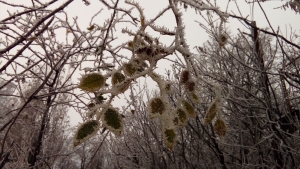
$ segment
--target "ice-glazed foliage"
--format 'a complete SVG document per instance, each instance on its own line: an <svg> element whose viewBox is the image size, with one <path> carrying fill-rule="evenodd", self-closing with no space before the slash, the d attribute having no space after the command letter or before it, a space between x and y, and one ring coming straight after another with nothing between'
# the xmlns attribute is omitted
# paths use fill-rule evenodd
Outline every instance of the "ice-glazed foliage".
<svg viewBox="0 0 300 169"><path fill-rule="evenodd" d="M89 92L94 92L98 91L101 87L103 87L105 83L105 79L101 74L97 73L93 73L85 75L81 78L80 83L78 87L83 90Z"/></svg>
<svg viewBox="0 0 300 169"><path fill-rule="evenodd" d="M196 114L194 108L190 103L186 101L182 101L182 104L189 117L194 118L196 117Z"/></svg>
<svg viewBox="0 0 300 169"><path fill-rule="evenodd" d="M187 82L188 82L190 74L188 70L185 70L181 72L180 81L180 83L184 83L183 84Z"/></svg>
<svg viewBox="0 0 300 169"><path fill-rule="evenodd" d="M162 112L164 112L166 108L164 103L162 99L159 97L155 98L154 98L149 101L149 105L150 117L155 117L156 115L160 115L164 113Z"/></svg>
<svg viewBox="0 0 300 169"><path fill-rule="evenodd" d="M129 62L130 63L124 63L123 65L123 69L125 73L127 76L131 76L135 73L137 69L135 65Z"/></svg>
<svg viewBox="0 0 300 169"><path fill-rule="evenodd" d="M115 135L120 136L121 132L122 132L123 124L123 120L121 116L116 109L112 108L108 108L104 113L102 119L104 123L104 124L109 130L115 134Z"/></svg>
<svg viewBox="0 0 300 169"><path fill-rule="evenodd" d="M194 102L199 104L200 102L200 100L198 96L193 92L191 94L191 98L193 101Z"/></svg>
<svg viewBox="0 0 300 169"><path fill-rule="evenodd" d="M193 92L195 89L195 82L191 81L189 81L185 83L184 86L186 90L186 91L191 92Z"/></svg>
<svg viewBox="0 0 300 169"><path fill-rule="evenodd" d="M225 136L227 131L227 128L225 123L222 119L218 118L215 123L214 126L214 130L217 135L221 137Z"/></svg>
<svg viewBox="0 0 300 169"><path fill-rule="evenodd" d="M119 72L117 72L113 74L112 77L112 85L116 85L116 84L120 83L125 80L125 76L121 73Z"/></svg>
<svg viewBox="0 0 300 169"><path fill-rule="evenodd" d="M166 146L171 150L173 150L173 148L175 144L176 140L176 135L177 137L175 130L173 129L165 129L164 132L164 141Z"/></svg>
<svg viewBox="0 0 300 169"><path fill-rule="evenodd" d="M144 61L140 59L134 59L132 62L132 63L136 68L138 72L140 72L144 71L146 67L148 67L147 63Z"/></svg>
<svg viewBox="0 0 300 169"><path fill-rule="evenodd" d="M218 107L216 106L218 106L216 101L213 101L209 107L204 118L204 124L210 123L215 117L216 116Z"/></svg>
<svg viewBox="0 0 300 169"><path fill-rule="evenodd" d="M179 120L178 123L178 125L182 126L186 126L185 125L188 119L187 115L185 111L179 108L178 108L176 112L177 115Z"/></svg>
<svg viewBox="0 0 300 169"><path fill-rule="evenodd" d="M220 46L224 46L227 42L227 38L228 39L226 35L222 34L220 36L219 34L218 42Z"/></svg>
<svg viewBox="0 0 300 169"><path fill-rule="evenodd" d="M88 121L82 124L78 129L75 135L74 144L74 146L76 146L80 144L86 140L94 135L95 135L99 128L99 122L96 120L91 120L89 121Z"/></svg>

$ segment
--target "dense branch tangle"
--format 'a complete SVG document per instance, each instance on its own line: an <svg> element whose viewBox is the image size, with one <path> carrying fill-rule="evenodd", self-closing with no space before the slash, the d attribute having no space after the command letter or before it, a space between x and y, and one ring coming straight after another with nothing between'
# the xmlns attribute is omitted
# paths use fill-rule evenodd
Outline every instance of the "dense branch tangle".
<svg viewBox="0 0 300 169"><path fill-rule="evenodd" d="M112 166L120 168L128 163L130 168L146 168L151 165L155 168L232 168L272 166L283 167L299 164L296 141L300 138L294 135L299 127L296 122L297 110L295 106L298 100L299 67L296 63L299 45L280 35L261 29L243 17L227 14L211 3L195 0L169 0L167 5L151 18L145 14L140 3L132 1L108 1L104 0L90 3L94 6L98 5L108 7L107 11L102 9L92 16L88 26L83 28L77 17L70 17L66 10L76 1L69 0L52 10L51 6L61 2L53 1L44 4L35 0L31 0L31 6L10 4L11 7L22 7L24 11L16 13L0 21L1 45L0 53L1 57L0 67L1 77L0 90L3 103L15 106L6 108L5 116L1 116L1 167L6 166L13 168L20 166L27 166L33 168L43 168L53 166L60 168L74 168L79 163L70 162L79 160L81 168L95 167L101 158L103 168ZM206 12L207 30L213 38L200 48L198 54L194 54L187 41L183 13L188 8L192 8L203 17ZM224 25L229 16L242 20L254 29L281 39L280 43L281 54L273 45L264 41L265 36L255 36L253 41L239 33L237 38L228 33ZM76 134L70 139L63 140L65 134L59 131L66 127L65 118L68 108L80 114L84 122L71 132ZM158 88L158 92L149 95L147 86L138 88L134 85L143 78L152 80ZM75 148L67 151L65 159L61 158L59 163L52 157L62 155L55 147L57 141L58 147L73 144ZM167 72L167 77L159 71L159 64L166 61L172 64L172 72ZM158 25L160 19L169 14L173 17L168 19L175 23L174 28ZM274 60L279 59L282 52L286 54L283 66L274 65ZM129 100L122 110L116 100L123 97ZM19 140L18 130L27 134ZM284 97L281 93L277 86L284 88ZM171 43L164 42L164 37L171 39ZM66 158L73 166L64 163ZM79 71L81 75L79 83L77 81ZM19 166L15 159L23 162ZM81 4L90 4L87 0ZM104 23L98 23L106 17ZM12 93L8 88L15 89ZM274 70L280 67L280 72Z"/></svg>

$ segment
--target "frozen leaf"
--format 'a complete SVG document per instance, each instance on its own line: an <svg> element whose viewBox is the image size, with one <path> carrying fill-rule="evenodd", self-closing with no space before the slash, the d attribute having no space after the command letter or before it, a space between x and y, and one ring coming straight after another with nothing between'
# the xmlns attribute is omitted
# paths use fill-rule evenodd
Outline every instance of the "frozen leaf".
<svg viewBox="0 0 300 169"><path fill-rule="evenodd" d="M123 66L124 66L123 69L126 75L128 76L132 76L136 71L137 70L135 66L131 63L124 63Z"/></svg>
<svg viewBox="0 0 300 169"><path fill-rule="evenodd" d="M82 143L96 134L100 126L99 121L95 120L91 120L84 123L80 126L79 127L75 135L74 142L74 146L76 146Z"/></svg>
<svg viewBox="0 0 300 169"><path fill-rule="evenodd" d="M227 42L227 38L228 39L226 35L222 34L221 34L218 39L218 42L220 46L224 46Z"/></svg>
<svg viewBox="0 0 300 169"><path fill-rule="evenodd" d="M200 100L198 96L193 92L192 94L191 92L191 98L194 103L200 104Z"/></svg>
<svg viewBox="0 0 300 169"><path fill-rule="evenodd" d="M210 123L215 117L217 112L218 107L216 106L218 106L216 101L213 101L211 105L209 107L204 118L204 124Z"/></svg>
<svg viewBox="0 0 300 169"><path fill-rule="evenodd" d="M120 135L122 131L123 125L123 120L121 115L120 115L116 109L112 108L108 108L103 114L102 120L105 126L112 132L117 136L121 136Z"/></svg>
<svg viewBox="0 0 300 169"><path fill-rule="evenodd" d="M214 126L214 130L217 135L221 137L225 136L227 131L227 128L225 123L222 119L218 118L215 123Z"/></svg>
<svg viewBox="0 0 300 169"><path fill-rule="evenodd" d="M189 71L185 70L183 71L182 71L180 79L180 83L184 84L184 83L188 82L189 78L190 74L189 76Z"/></svg>
<svg viewBox="0 0 300 169"><path fill-rule="evenodd" d="M97 73L91 73L86 75L81 78L80 83L78 87L83 90L89 92L94 92L100 89L105 83L105 79L101 74Z"/></svg>
<svg viewBox="0 0 300 169"><path fill-rule="evenodd" d="M179 108L178 108L176 112L176 113L178 117L178 125L183 126L185 126L188 119L187 115L185 111Z"/></svg>
<svg viewBox="0 0 300 169"><path fill-rule="evenodd" d="M174 146L176 142L176 137L177 137L176 133L174 129L165 129L163 133L164 135L164 142L167 148L171 150L173 150Z"/></svg>
<svg viewBox="0 0 300 169"><path fill-rule="evenodd" d="M161 98L157 97L158 98L152 98L149 102L149 106L150 116L151 118L158 117L161 115L162 115L166 108L165 109L165 105Z"/></svg>
<svg viewBox="0 0 300 169"><path fill-rule="evenodd" d="M191 81L189 81L185 83L184 86L186 90L186 91L191 92L193 92L195 88L195 82Z"/></svg>
<svg viewBox="0 0 300 169"><path fill-rule="evenodd" d="M182 103L184 108L188 114L189 117L194 118L196 117L196 114L194 108L191 104L186 101L183 101Z"/></svg>

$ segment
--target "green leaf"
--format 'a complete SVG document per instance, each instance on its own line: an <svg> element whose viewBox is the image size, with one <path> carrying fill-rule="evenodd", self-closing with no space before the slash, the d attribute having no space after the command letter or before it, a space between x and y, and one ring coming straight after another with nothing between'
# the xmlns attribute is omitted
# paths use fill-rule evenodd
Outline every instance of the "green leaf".
<svg viewBox="0 0 300 169"><path fill-rule="evenodd" d="M104 124L109 130L115 134L115 135L120 136L120 135L122 131L123 125L123 121L122 117L118 112L116 109L112 108L108 108L104 113L102 119L102 120Z"/></svg>
<svg viewBox="0 0 300 169"><path fill-rule="evenodd" d="M178 121L179 119L178 124L181 126L185 126L188 119L187 115L185 111L179 108L178 108L176 112L176 113L178 117Z"/></svg>
<svg viewBox="0 0 300 169"><path fill-rule="evenodd" d="M194 108L191 104L186 101L183 101L182 103L185 110L188 114L189 117L194 118L196 117L196 114Z"/></svg>
<svg viewBox="0 0 300 169"><path fill-rule="evenodd" d="M78 87L83 90L89 92L94 92L98 90L102 87L103 87L105 83L105 79L101 74L97 73L93 73L85 75L81 78L80 83Z"/></svg>
<svg viewBox="0 0 300 169"><path fill-rule="evenodd" d="M84 123L80 126L76 132L74 142L74 146L76 146L82 143L96 134L100 126L99 121L95 120L91 120Z"/></svg>
<svg viewBox="0 0 300 169"><path fill-rule="evenodd" d="M177 136L175 130L173 129L165 129L163 133L164 133L164 142L168 149L169 148L171 150L173 150L174 146L175 145Z"/></svg>
<svg viewBox="0 0 300 169"><path fill-rule="evenodd" d="M217 102L215 101L213 101L209 107L204 118L204 124L210 123L215 117L216 116L218 107L217 106Z"/></svg>
<svg viewBox="0 0 300 169"><path fill-rule="evenodd" d="M217 135L221 137L225 136L227 131L227 128L225 123L222 119L218 118L215 123L214 126L214 130Z"/></svg>
<svg viewBox="0 0 300 169"><path fill-rule="evenodd" d="M153 98L149 101L149 105L150 117L153 118L157 116L162 115L166 108L165 109L165 105L161 98L157 97L158 98Z"/></svg>
<svg viewBox="0 0 300 169"><path fill-rule="evenodd" d="M136 72L137 68L131 63L124 63L123 66L124 66L123 69L125 73L127 76L131 76Z"/></svg>

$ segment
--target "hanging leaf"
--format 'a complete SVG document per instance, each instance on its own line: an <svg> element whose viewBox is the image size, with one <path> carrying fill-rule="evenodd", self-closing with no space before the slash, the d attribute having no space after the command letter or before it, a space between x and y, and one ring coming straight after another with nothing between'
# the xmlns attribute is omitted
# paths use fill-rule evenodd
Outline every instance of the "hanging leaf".
<svg viewBox="0 0 300 169"><path fill-rule="evenodd" d="M185 111L179 108L176 110L176 113L178 117L178 125L181 126L185 126L188 119L187 115Z"/></svg>
<svg viewBox="0 0 300 169"><path fill-rule="evenodd" d="M191 81L189 81L185 83L184 86L186 90L186 91L191 92L193 92L195 88L195 82Z"/></svg>
<svg viewBox="0 0 300 169"><path fill-rule="evenodd" d="M209 107L204 118L204 124L210 123L215 117L217 112L218 107L216 106L218 106L216 101L213 101Z"/></svg>
<svg viewBox="0 0 300 169"><path fill-rule="evenodd" d="M123 64L124 68L123 66L124 73L128 76L132 76L136 71L137 70L135 66L131 63L125 63Z"/></svg>
<svg viewBox="0 0 300 169"><path fill-rule="evenodd" d="M100 126L99 121L95 120L91 120L86 122L82 124L81 124L76 132L74 140L74 147L82 143L96 134Z"/></svg>
<svg viewBox="0 0 300 169"><path fill-rule="evenodd" d="M113 74L112 77L112 84L115 85L119 83L120 83L125 80L125 76L121 73L119 72L117 72Z"/></svg>
<svg viewBox="0 0 300 169"><path fill-rule="evenodd" d="M123 128L123 121L122 117L118 112L116 109L112 108L108 108L103 114L102 120L105 126L112 132L117 136L120 136Z"/></svg>
<svg viewBox="0 0 300 169"><path fill-rule="evenodd" d="M221 137L224 137L226 135L227 129L226 125L224 121L222 119L218 118L215 123L214 126L214 130L217 135Z"/></svg>
<svg viewBox="0 0 300 169"><path fill-rule="evenodd" d="M174 129L164 129L163 133L164 137L164 142L167 148L171 150L173 150L174 146L176 142L177 137L176 133Z"/></svg>
<svg viewBox="0 0 300 169"><path fill-rule="evenodd" d="M190 71L185 70L183 71L182 71L180 79L180 83L184 84L185 83L189 80L189 75L190 77L189 72Z"/></svg>
<svg viewBox="0 0 300 169"><path fill-rule="evenodd" d="M93 73L85 75L81 78L80 83L78 87L83 90L89 92L95 92L100 89L100 88L104 86L105 82L105 79L101 74L97 73Z"/></svg>
<svg viewBox="0 0 300 169"><path fill-rule="evenodd" d="M196 114L194 108L191 104L186 101L183 101L182 103L184 108L188 114L189 117L194 118L196 117Z"/></svg>
<svg viewBox="0 0 300 169"><path fill-rule="evenodd" d="M165 107L164 103L160 97L156 97L158 98L152 98L149 102L149 108L150 114L150 118L158 117L163 114L164 110L165 112Z"/></svg>
<svg viewBox="0 0 300 169"><path fill-rule="evenodd" d="M189 94L191 94L191 98L194 103L200 104L200 100L198 96L193 92L191 93Z"/></svg>
<svg viewBox="0 0 300 169"><path fill-rule="evenodd" d="M228 37L224 34L220 34L222 35L219 35L218 42L220 46L224 46L227 42Z"/></svg>

